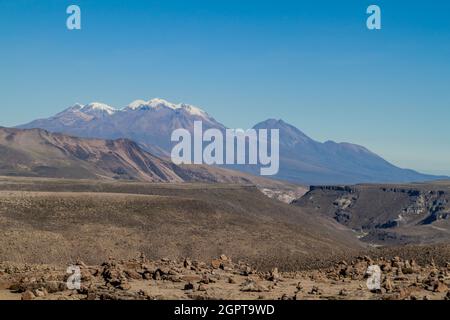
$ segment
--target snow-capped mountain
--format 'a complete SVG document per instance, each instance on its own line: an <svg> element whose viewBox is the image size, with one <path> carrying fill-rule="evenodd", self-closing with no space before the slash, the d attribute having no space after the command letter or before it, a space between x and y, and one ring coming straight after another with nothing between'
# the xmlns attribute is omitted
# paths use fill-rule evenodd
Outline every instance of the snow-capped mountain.
<svg viewBox="0 0 450 320"><path fill-rule="evenodd" d="M148 101L140 100L135 100L122 110L123 111L149 110L153 109L154 110L168 109L173 110L182 110L192 115L195 115L206 119L209 117L207 113L199 108L188 104L174 104L167 101L163 99L156 98Z"/></svg>
<svg viewBox="0 0 450 320"><path fill-rule="evenodd" d="M83 137L109 139L127 138L136 142L145 149L158 156L168 157L174 144L169 140L174 129L185 128L192 132L194 121L201 120L203 124L203 129L214 128L225 131L226 127L199 108L188 104L175 104L162 99L153 99L148 101L142 100L137 100L122 108L117 109L102 103L92 103L85 105L77 104L50 118L37 120L18 127L24 129L39 128L54 132L58 132ZM312 139L298 129L280 120L270 119L255 125L254 129L279 129L280 135L280 169L278 174L273 177L305 184L336 184L406 182L425 181L446 178L422 174L412 170L398 168L364 147L349 143L338 143L331 141L322 143ZM232 168L257 174L260 169L256 166L232 166Z"/></svg>
<svg viewBox="0 0 450 320"><path fill-rule="evenodd" d="M96 102L94 102L87 105L83 106L79 109L80 112L91 115L95 117L110 116L119 111L108 105L102 103Z"/></svg>
<svg viewBox="0 0 450 320"><path fill-rule="evenodd" d="M162 99L153 99L148 101L142 100L136 100L122 108L115 108L106 104L96 102L85 105L77 104L68 108L54 116L46 119L40 119L18 127L23 129L32 128L39 128L54 132L58 132L83 137L89 137L107 139L129 138L135 141L149 151L157 155L164 156L169 155L172 145L170 138L171 133L178 128L185 128L192 131L194 121L201 120L205 129L212 128L224 128L224 126L216 121L200 108L187 104L175 104Z"/></svg>

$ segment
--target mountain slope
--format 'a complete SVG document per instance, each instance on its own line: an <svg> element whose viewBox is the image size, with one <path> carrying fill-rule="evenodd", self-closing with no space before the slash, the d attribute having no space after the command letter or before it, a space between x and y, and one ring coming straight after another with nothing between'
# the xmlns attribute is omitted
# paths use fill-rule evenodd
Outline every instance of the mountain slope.
<svg viewBox="0 0 450 320"><path fill-rule="evenodd" d="M171 163L156 157L140 149L136 143L125 139L113 140L85 139L67 136L62 134L54 134L44 130L38 129L27 130L0 128L0 174L9 175L44 176L70 178L117 178L156 182L181 182L184 171Z"/></svg>

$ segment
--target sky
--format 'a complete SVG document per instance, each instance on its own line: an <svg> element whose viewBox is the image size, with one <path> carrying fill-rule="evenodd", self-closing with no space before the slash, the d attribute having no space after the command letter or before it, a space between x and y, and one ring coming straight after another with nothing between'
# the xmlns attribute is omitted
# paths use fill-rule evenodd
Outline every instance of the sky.
<svg viewBox="0 0 450 320"><path fill-rule="evenodd" d="M361 144L398 166L436 174L450 174L450 1L362 0L331 1L175 0L150 1L116 0L0 0L0 126L12 126L53 115L76 103L102 102L120 108L137 99L163 98L176 103L189 103L199 107L230 128L248 128L268 118L284 119L318 141L331 140ZM67 30L66 25L66 7L76 3L81 9L81 30ZM382 30L367 30L367 6L375 4L381 8Z"/></svg>

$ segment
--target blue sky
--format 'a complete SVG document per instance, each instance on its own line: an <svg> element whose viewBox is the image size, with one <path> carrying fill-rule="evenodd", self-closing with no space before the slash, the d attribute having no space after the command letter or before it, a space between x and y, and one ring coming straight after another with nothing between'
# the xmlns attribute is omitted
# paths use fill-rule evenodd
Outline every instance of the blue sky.
<svg viewBox="0 0 450 320"><path fill-rule="evenodd" d="M135 99L164 98L173 102L185 102L201 107L229 127L249 127L267 118L281 118L299 128L314 139L354 142L363 145L397 165L432 173L450 173L450 18L450 2L445 0L423 1L390 0L302 1L201 0L127 1L0 0L0 126L11 126L52 115L77 102L88 103L97 100L120 108ZM366 27L366 7L371 4L380 5L382 12L382 31L369 31ZM71 4L80 5L82 12L82 31L66 30L66 7Z"/></svg>

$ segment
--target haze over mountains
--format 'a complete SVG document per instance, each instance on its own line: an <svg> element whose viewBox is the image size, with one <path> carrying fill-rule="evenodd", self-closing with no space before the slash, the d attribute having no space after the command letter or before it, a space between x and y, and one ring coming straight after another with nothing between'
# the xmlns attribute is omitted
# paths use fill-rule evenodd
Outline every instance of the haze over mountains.
<svg viewBox="0 0 450 320"><path fill-rule="evenodd" d="M83 137L109 139L127 138L134 141L148 151L159 156L168 157L174 143L169 140L173 129L184 128L192 132L194 121L202 121L204 130L210 128L227 129L224 125L217 121L200 108L186 104L174 104L161 99L154 99L149 101L137 100L122 109L116 109L101 103L93 103L85 105L77 104L50 118L35 120L18 128L40 128L53 132L58 132ZM405 182L413 182L443 179L448 177L427 175L411 170L398 168L364 147L349 143L337 143L333 141L329 141L322 143L312 139L295 127L281 120L270 119L254 125L254 129L280 129L280 170L274 178L305 184L337 184ZM233 168L254 174L258 174L259 170L258 166L233 166Z"/></svg>

